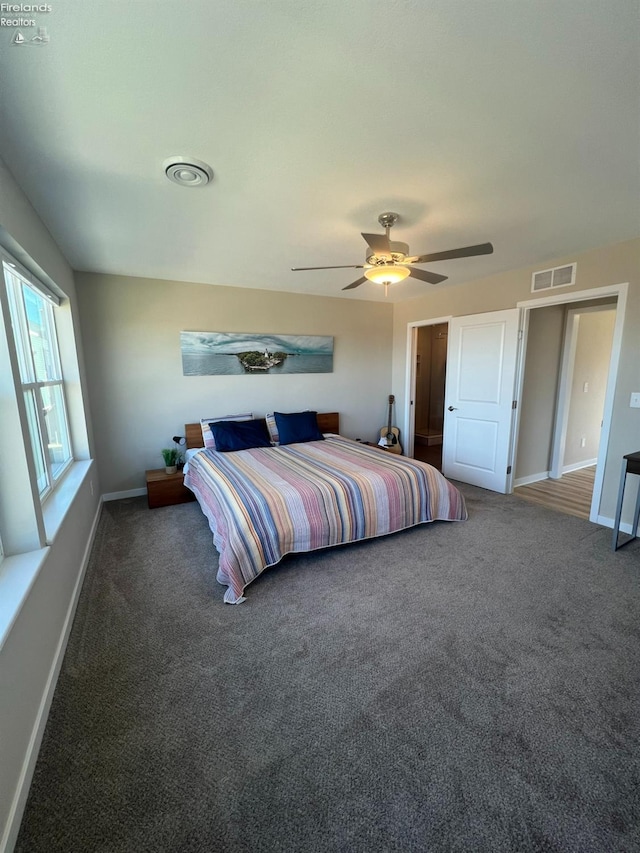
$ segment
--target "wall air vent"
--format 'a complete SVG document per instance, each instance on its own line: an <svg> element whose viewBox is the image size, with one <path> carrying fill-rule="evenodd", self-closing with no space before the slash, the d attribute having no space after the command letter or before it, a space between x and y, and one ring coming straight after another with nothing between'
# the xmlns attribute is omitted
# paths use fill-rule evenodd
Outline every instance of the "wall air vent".
<svg viewBox="0 0 640 853"><path fill-rule="evenodd" d="M531 292L537 292L575 284L577 262L559 267L535 272L532 276L532 283Z"/></svg>

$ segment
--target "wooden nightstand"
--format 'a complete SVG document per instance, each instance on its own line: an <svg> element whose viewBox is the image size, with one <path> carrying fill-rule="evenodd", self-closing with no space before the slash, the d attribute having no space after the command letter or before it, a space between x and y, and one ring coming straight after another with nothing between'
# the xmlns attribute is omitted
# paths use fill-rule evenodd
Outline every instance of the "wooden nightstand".
<svg viewBox="0 0 640 853"><path fill-rule="evenodd" d="M179 471L174 474L167 474L163 468L146 471L146 480L149 508L155 508L183 503L195 500L195 495L183 485L183 472Z"/></svg>

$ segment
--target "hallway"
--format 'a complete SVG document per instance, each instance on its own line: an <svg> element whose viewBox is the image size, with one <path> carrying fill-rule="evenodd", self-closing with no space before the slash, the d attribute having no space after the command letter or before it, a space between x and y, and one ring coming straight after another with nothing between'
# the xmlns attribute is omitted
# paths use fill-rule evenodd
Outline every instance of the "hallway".
<svg viewBox="0 0 640 853"><path fill-rule="evenodd" d="M521 498L557 511L576 516L588 520L589 518L596 469L595 465L565 474L559 480L547 479L514 488L514 495Z"/></svg>

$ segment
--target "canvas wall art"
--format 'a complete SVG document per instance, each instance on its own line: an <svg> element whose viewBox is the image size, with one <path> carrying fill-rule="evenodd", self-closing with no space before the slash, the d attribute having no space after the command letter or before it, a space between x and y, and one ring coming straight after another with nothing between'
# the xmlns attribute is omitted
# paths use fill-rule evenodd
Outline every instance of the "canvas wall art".
<svg viewBox="0 0 640 853"><path fill-rule="evenodd" d="M180 337L183 371L184 376L249 374L258 375L324 373L333 371L333 336L259 334L182 331Z"/></svg>

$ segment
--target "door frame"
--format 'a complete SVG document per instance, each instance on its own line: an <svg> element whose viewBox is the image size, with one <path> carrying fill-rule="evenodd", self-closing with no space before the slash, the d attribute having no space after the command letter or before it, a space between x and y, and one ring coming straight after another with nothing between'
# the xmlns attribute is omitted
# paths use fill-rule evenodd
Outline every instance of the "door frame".
<svg viewBox="0 0 640 853"><path fill-rule="evenodd" d="M599 512L605 469L605 464L610 437L614 398L620 358L627 297L629 284L627 282L594 288L586 290L526 300L516 303L523 311L525 333L523 343L525 343L530 311L545 306L568 304L607 297L617 297L616 313L607 381L603 414L603 422L599 444L593 493L589 521L599 523ZM521 367L516 386L518 405L522 397L522 390L524 378L524 367L526 360L526 346L524 346ZM519 421L517 417L514 428L514 447L517 446L517 434Z"/></svg>
<svg viewBox="0 0 640 853"><path fill-rule="evenodd" d="M407 346L405 380L404 443L404 449L407 456L413 457L415 440L415 402L416 380L417 329L421 327L447 323L447 328L453 315L420 321L415 321L407 323ZM445 439L443 433L443 453Z"/></svg>

